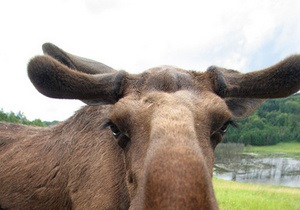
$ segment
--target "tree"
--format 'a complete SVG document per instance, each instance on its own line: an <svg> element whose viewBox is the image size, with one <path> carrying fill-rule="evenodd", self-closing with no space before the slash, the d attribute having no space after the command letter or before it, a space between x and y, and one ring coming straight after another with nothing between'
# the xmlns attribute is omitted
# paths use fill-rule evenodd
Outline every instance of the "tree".
<svg viewBox="0 0 300 210"><path fill-rule="evenodd" d="M0 111L0 121L8 122L12 123L16 123L28 125L38 126L45 127L46 125L47 124L39 119L36 119L32 121L29 121L22 112L19 112L16 114L12 112L8 113L5 113L2 108Z"/></svg>

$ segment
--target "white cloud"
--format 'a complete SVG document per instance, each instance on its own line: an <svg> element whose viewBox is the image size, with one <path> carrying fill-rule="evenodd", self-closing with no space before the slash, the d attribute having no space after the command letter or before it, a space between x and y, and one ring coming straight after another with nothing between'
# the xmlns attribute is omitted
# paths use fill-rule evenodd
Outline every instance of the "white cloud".
<svg viewBox="0 0 300 210"><path fill-rule="evenodd" d="M270 65L290 54L300 51L299 1L287 0L253 0L249 1L231 0L226 1L218 0L205 1L193 0L153 0L149 1L131 0L53 0L49 1L31 0L13 0L0 2L0 17L1 23L0 50L1 74L0 93L0 107L7 111L23 111L29 119L40 118L45 120L64 119L69 116L83 104L79 102L48 99L37 92L30 83L26 74L26 66L29 59L35 55L41 54L41 45L45 42L51 42L72 53L97 60L118 69L123 69L136 73L157 65L169 64L189 69L204 70L211 65L217 65L246 71Z"/></svg>

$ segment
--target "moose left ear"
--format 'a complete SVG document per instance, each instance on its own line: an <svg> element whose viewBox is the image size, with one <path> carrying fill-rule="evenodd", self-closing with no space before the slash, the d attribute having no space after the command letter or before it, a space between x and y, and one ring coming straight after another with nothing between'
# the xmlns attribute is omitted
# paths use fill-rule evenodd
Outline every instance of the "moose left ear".
<svg viewBox="0 0 300 210"><path fill-rule="evenodd" d="M93 74L95 75L88 74L71 69L49 56L37 56L31 60L28 65L28 75L31 81L38 91L46 96L53 98L70 99L78 99L88 103L111 104L117 102L123 93L127 73L123 71L103 74Z"/></svg>

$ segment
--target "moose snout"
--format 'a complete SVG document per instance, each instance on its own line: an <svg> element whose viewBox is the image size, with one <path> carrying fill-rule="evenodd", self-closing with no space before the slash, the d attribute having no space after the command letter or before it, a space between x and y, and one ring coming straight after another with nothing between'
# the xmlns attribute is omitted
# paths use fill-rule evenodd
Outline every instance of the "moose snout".
<svg viewBox="0 0 300 210"><path fill-rule="evenodd" d="M213 191L211 177L203 157L189 148L181 147L179 148L173 148L163 149L155 153L145 164L145 174L143 182L143 199L142 203L143 209L218 209Z"/></svg>

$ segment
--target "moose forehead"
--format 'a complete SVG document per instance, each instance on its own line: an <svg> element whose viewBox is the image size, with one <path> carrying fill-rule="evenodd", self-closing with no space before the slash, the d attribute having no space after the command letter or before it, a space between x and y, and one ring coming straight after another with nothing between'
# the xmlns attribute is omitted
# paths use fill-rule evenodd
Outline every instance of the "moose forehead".
<svg viewBox="0 0 300 210"><path fill-rule="evenodd" d="M216 107L216 110L224 110L224 106L227 108L225 101L213 92L211 82L204 73L197 73L197 75L192 71L188 71L178 68L170 66L162 66L160 67L152 68L145 71L144 73L133 76L129 76L130 86L125 93L123 98L119 99L123 106L125 102L130 104L129 100L140 100L144 103L158 104L167 103L173 105L186 104L184 105L192 104L196 105L198 110L200 105L202 106L208 105L211 106Z"/></svg>
<svg viewBox="0 0 300 210"><path fill-rule="evenodd" d="M201 115L211 119L213 115L218 117L218 119L229 118L230 113L224 100L211 91L211 86L206 84L207 81L203 78L200 82L195 80L193 72L184 70L170 66L161 66L163 67L152 68L137 76L134 87L130 88L128 93L115 104L112 114L112 119L127 119L127 120L133 116L141 117L141 115L152 115L155 109L164 109L167 113L171 113L186 114L189 112L195 114L195 120L197 115ZM198 73L198 77L204 76L201 74Z"/></svg>
<svg viewBox="0 0 300 210"><path fill-rule="evenodd" d="M113 118L123 118L127 120L132 118L132 116L145 119L147 116L152 115L157 110L164 110L165 114L163 115L175 115L186 114L190 113L195 114L194 118L197 119L197 115L200 115L204 118L230 118L231 114L224 100L215 94L208 91L201 92L197 92L193 90L179 90L175 92L167 92L154 90L140 95L135 94L126 96L122 98L114 105L112 113Z"/></svg>
<svg viewBox="0 0 300 210"><path fill-rule="evenodd" d="M142 89L145 91L151 91L155 90L169 92L175 92L179 90L186 89L190 89L192 88L193 80L192 75L187 71L177 68L170 66L162 66L160 67L152 68L144 72L140 77L145 79L145 80L142 85L143 85Z"/></svg>

